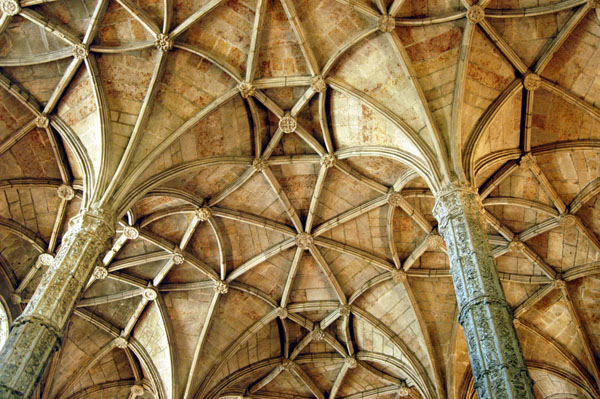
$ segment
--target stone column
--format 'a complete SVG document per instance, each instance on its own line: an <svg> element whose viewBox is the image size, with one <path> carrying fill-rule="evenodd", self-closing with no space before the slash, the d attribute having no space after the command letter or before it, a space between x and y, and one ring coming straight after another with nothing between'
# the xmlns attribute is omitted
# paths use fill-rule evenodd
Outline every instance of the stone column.
<svg viewBox="0 0 600 399"><path fill-rule="evenodd" d="M533 384L529 376L513 322L512 310L504 295L486 237L484 225L481 220L482 208L477 192L465 186L454 184L447 187L437 194L434 215L439 223L438 229L446 242L450 265L450 272L452 277L459 310L459 323L463 326L477 393L479 399L534 399Z"/></svg>
<svg viewBox="0 0 600 399"><path fill-rule="evenodd" d="M105 248L108 241L114 234L114 224L113 219L98 211L89 211L80 214L71 220L68 231L65 235L55 260L44 275L31 300L21 315L13 322L7 342L0 353L0 398L29 398L37 386L53 353L59 346L65 329L75 304L87 282L94 267L96 259Z"/></svg>

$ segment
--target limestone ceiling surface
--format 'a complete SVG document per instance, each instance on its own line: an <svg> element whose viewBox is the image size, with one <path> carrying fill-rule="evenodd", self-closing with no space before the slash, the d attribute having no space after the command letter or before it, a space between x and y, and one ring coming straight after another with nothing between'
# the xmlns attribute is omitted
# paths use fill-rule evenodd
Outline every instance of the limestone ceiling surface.
<svg viewBox="0 0 600 399"><path fill-rule="evenodd" d="M13 319L21 313L62 239L69 221L80 209L99 205L120 215L118 233L95 270L36 394L38 399L133 398L132 386L143 384L143 398L403 398L475 398L463 334L459 324L447 257L432 214L435 194L446 181L459 178L480 189L490 244L508 300L514 308L517 330L538 398L600 398L600 319L597 306L600 297L600 13L597 0L468 0L31 0L0 0L0 292Z"/></svg>

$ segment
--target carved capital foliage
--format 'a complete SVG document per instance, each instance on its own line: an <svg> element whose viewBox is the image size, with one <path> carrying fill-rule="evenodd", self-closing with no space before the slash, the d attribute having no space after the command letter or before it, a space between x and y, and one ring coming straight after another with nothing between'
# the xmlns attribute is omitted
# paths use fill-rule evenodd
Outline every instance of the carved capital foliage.
<svg viewBox="0 0 600 399"><path fill-rule="evenodd" d="M522 398L533 399L534 395L512 319L512 310L505 297L500 284L483 225L480 220L481 208L478 193L470 188L459 184L453 184L448 186L438 193L433 213L439 223L438 228L446 243L452 277L459 308L459 321L464 329L478 397L495 398Z"/></svg>
<svg viewBox="0 0 600 399"><path fill-rule="evenodd" d="M43 253L38 256L36 263L36 267L47 266L45 267L51 266L54 260L54 256L51 254L47 253Z"/></svg>

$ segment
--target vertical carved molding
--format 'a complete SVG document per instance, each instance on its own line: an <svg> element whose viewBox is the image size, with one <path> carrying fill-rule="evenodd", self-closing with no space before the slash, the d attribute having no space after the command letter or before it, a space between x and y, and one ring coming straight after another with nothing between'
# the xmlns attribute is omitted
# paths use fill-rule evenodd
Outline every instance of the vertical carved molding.
<svg viewBox="0 0 600 399"><path fill-rule="evenodd" d="M89 278L99 254L104 250L108 241L114 234L113 218L97 211L88 211L77 216L72 220L54 261L42 278L31 300L21 315L14 321L7 341L0 354L0 398L29 398L36 388L53 353L60 344L63 333L75 304Z"/></svg>
<svg viewBox="0 0 600 399"><path fill-rule="evenodd" d="M528 373L513 322L512 310L505 298L491 254L481 219L482 207L477 193L466 186L455 184L447 187L438 193L434 210L434 215L439 223L438 228L446 243L450 262L450 269L459 308L459 322L463 326L473 373L475 388L480 399L534 399L533 384Z"/></svg>

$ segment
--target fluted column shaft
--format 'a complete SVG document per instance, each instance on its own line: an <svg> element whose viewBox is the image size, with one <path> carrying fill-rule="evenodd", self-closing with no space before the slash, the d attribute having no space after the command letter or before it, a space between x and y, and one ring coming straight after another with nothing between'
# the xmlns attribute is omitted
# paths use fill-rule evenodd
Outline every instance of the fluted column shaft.
<svg viewBox="0 0 600 399"><path fill-rule="evenodd" d="M481 219L481 205L478 199L478 193L465 186L451 185L442 190L437 196L434 214L439 224L438 228L447 245L451 273L459 310L459 322L463 326L477 393L480 399L534 399L533 385L529 376L513 322L512 309L506 299L500 283Z"/></svg>
<svg viewBox="0 0 600 399"><path fill-rule="evenodd" d="M72 220L53 263L44 275L33 296L22 314L14 321L7 341L0 354L0 398L29 398L36 388L53 353L61 343L62 336L76 302L83 290L89 278L99 254L105 249L108 239L114 235L114 224L111 218L97 211L92 211L78 215Z"/></svg>

